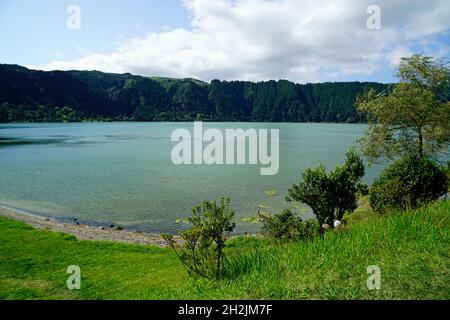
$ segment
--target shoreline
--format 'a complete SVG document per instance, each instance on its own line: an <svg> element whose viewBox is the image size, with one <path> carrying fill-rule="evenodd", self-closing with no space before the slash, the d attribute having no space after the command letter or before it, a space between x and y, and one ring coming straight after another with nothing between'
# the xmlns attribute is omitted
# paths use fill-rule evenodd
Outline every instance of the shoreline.
<svg viewBox="0 0 450 320"><path fill-rule="evenodd" d="M151 245L161 247L167 247L167 245L163 238L159 235L142 232L135 232L124 230L118 230L111 228L96 227L84 224L72 224L60 222L50 218L21 210L12 208L0 204L0 217L3 217L18 221L24 222L32 226L34 229L45 230L69 234L75 236L77 240L102 241L130 244Z"/></svg>

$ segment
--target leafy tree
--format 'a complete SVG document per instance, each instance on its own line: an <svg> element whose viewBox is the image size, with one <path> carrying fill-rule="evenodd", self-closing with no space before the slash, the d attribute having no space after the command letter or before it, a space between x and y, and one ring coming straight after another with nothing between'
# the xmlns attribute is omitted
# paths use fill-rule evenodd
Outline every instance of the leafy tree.
<svg viewBox="0 0 450 320"><path fill-rule="evenodd" d="M25 115L25 109L23 105L19 105L8 110L8 122L17 122L24 121L26 120Z"/></svg>
<svg viewBox="0 0 450 320"><path fill-rule="evenodd" d="M49 114L46 108L42 105L38 105L34 116L36 121L41 122L49 120Z"/></svg>
<svg viewBox="0 0 450 320"><path fill-rule="evenodd" d="M360 190L365 190L360 181L366 172L361 158L351 149L347 154L345 162L342 166L338 166L333 172L327 173L323 164L315 168L311 168L302 173L302 180L299 184L295 184L288 191L287 201L296 201L304 203L310 206L321 225L326 224L333 226L334 220L341 220L346 212L351 213L357 208L357 198Z"/></svg>
<svg viewBox="0 0 450 320"><path fill-rule="evenodd" d="M448 100L450 92L450 67L444 60L430 58L423 55L414 55L409 58L403 58L398 69L399 83L393 86L392 90L377 93L371 89L363 95L358 97L356 103L357 109L368 116L369 127L365 137L361 141L363 152L371 162L381 159L393 159L408 155L416 155L420 157L436 155L443 152L447 152L450 139L450 104Z"/></svg>
<svg viewBox="0 0 450 320"><path fill-rule="evenodd" d="M346 212L353 212L358 206L357 202L359 193L360 194L364 195L367 189L366 185L360 182L365 174L365 167L363 161L357 153L353 151L348 151L345 162L342 166L338 166L330 175L330 179L332 183L333 192L331 194L335 208L336 219L341 221Z"/></svg>
<svg viewBox="0 0 450 320"><path fill-rule="evenodd" d="M373 184L370 190L370 200L372 208L377 212L384 213L390 209L397 209L404 210L418 207L431 202L446 194L448 189L448 178L445 171L441 169L438 165L431 160L414 156L409 156L395 162L385 169L377 180Z"/></svg>
<svg viewBox="0 0 450 320"><path fill-rule="evenodd" d="M230 207L230 199L226 199L222 198L219 206L214 202L205 201L202 206L193 208L193 215L187 220L191 224L191 228L180 233L182 243L175 240L173 236L166 234L162 235L165 240L168 244L175 252L190 274L195 274L209 279L214 278L219 279L224 272L225 260L225 250L226 243L235 227L233 220L236 211Z"/></svg>
<svg viewBox="0 0 450 320"><path fill-rule="evenodd" d="M3 122L8 122L9 118L8 116L8 112L10 107L8 103L4 103L0 104L0 123Z"/></svg>
<svg viewBox="0 0 450 320"><path fill-rule="evenodd" d="M75 110L67 106L65 106L61 108L56 108L56 116L57 120L64 122L72 122L76 121L77 118Z"/></svg>

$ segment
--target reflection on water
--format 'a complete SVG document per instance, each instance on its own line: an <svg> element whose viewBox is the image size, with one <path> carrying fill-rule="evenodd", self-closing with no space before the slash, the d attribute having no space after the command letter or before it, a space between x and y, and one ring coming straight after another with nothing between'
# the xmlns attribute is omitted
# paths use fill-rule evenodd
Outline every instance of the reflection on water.
<svg viewBox="0 0 450 320"><path fill-rule="evenodd" d="M0 136L0 147L5 146L23 145L32 144L54 144L64 142L64 139L59 139L55 137L54 139L22 139L16 138L4 137Z"/></svg>

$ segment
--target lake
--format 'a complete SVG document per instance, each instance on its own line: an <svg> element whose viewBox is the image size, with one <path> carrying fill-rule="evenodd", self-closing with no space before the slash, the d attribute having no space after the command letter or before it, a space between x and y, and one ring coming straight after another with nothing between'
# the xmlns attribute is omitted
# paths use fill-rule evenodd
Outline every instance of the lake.
<svg viewBox="0 0 450 320"><path fill-rule="evenodd" d="M268 123L203 123L204 128L216 128L221 130L237 128L280 129L280 172L274 176L260 176L260 165L188 166L175 166L171 160L171 152L176 143L169 140L173 131L182 127L193 131L193 123L75 123L71 124L0 124L0 204L65 221L77 218L80 222L100 226L114 224L133 230L176 233L185 226L177 220L189 217L192 207L204 200L218 199L222 196L230 197L236 211L237 233L257 231L258 227L245 219L256 215L259 210L266 212L277 212L292 206L310 216L312 212L295 204L287 204L284 199L288 188L300 179L300 171L323 162L329 170L344 160L346 151L353 141L363 135L366 125L360 124L290 124ZM380 171L380 167L373 167L367 170L365 181L370 183Z"/></svg>

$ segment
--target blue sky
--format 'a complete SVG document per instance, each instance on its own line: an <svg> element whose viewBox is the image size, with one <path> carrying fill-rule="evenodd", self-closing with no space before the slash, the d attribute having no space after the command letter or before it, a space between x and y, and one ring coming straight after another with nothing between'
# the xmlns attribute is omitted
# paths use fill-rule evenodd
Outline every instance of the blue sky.
<svg viewBox="0 0 450 320"><path fill-rule="evenodd" d="M120 38L129 38L137 36L144 36L146 32L157 32L166 27L190 27L187 13L180 0L78 0L74 1L58 0L41 0L37 1L23 0L0 0L0 63L15 63L23 65L33 64L37 65L46 63L57 58L74 59L81 56L86 52L108 53L114 50L115 44ZM65 12L70 4L76 4L81 8L82 26L80 30L70 30L65 26L69 15Z"/></svg>
<svg viewBox="0 0 450 320"><path fill-rule="evenodd" d="M402 57L421 52L434 56L445 57L450 56L450 0L413 0L405 1L379 0L381 29L369 30L365 21L371 16L367 11L373 0L271 0L129 0L42 0L38 1L20 0L0 0L0 63L13 63L44 70L62 70L75 69L122 73L127 72L149 76L192 77L208 81L213 79L258 81L272 79L286 79L301 83L331 81L368 81L393 82L395 66ZM68 30L66 23L70 15L66 12L69 5L77 5L81 11L81 29Z"/></svg>

